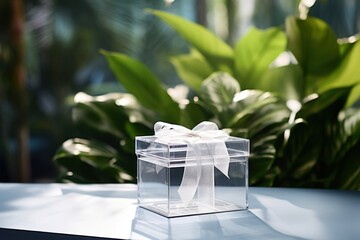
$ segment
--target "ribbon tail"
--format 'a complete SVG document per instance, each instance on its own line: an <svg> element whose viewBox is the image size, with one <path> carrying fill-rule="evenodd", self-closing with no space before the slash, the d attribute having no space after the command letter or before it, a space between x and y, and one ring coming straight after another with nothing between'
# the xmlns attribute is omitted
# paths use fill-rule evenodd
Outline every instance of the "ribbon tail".
<svg viewBox="0 0 360 240"><path fill-rule="evenodd" d="M229 178L228 173L230 161L230 159L226 146L225 142L214 142L212 143L208 143L208 147L211 152L211 155L209 156L213 156L214 164L217 169L221 172L228 178Z"/></svg>
<svg viewBox="0 0 360 240"><path fill-rule="evenodd" d="M178 187L178 192L182 200L185 205L186 208L193 198L197 190L199 184L201 173L201 149L199 145L197 144L188 144L188 148L184 170L183 177L179 189ZM194 166L189 166L189 162L187 161L190 159L196 159L196 165Z"/></svg>

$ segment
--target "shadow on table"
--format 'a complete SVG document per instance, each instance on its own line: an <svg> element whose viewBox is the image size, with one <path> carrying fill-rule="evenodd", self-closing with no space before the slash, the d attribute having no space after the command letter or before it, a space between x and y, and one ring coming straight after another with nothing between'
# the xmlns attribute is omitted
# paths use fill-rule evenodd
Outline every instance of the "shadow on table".
<svg viewBox="0 0 360 240"><path fill-rule="evenodd" d="M142 208L138 207L136 211L136 216L133 221L132 226L132 239L210 239L249 239L253 240L258 239L276 239L280 240L291 239L300 239L286 235L285 235L274 230L268 226L252 213L248 210L223 213L171 218L167 218Z"/></svg>
<svg viewBox="0 0 360 240"><path fill-rule="evenodd" d="M269 188L261 188L261 193L254 190L249 195L249 199L251 211L260 219L275 230L294 236L301 236L310 239L359 239L360 233L359 225L360 205L360 192L339 190L295 189L279 188L275 189Z"/></svg>
<svg viewBox="0 0 360 240"><path fill-rule="evenodd" d="M0 228L0 235L2 240L19 240L26 239L47 240L109 240L113 238L104 238L96 237L84 236L72 235L55 233L51 233L35 231L8 229Z"/></svg>

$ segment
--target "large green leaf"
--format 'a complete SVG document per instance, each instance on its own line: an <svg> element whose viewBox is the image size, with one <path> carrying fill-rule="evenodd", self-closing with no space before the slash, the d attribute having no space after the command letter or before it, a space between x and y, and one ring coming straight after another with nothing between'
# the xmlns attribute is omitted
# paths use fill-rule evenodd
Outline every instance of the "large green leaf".
<svg viewBox="0 0 360 240"><path fill-rule="evenodd" d="M206 121L211 118L211 114L207 111L198 103L194 101L190 101L185 107L182 111L181 118L181 125L182 125L188 128L192 128L202 121Z"/></svg>
<svg viewBox="0 0 360 240"><path fill-rule="evenodd" d="M112 111L112 114L108 114L104 111L102 107L110 104L99 104L96 102L87 102L85 103L78 103L73 109L72 114L74 122L81 128L84 129L86 128L91 130L92 133L96 132L101 133L112 135L117 138L121 138L125 136L119 129L117 125L113 122L113 118L119 114L124 116L123 117L118 118L122 120L122 121L117 124L122 124L123 120L126 120L128 118L122 112L115 109ZM116 107L115 103L113 107Z"/></svg>
<svg viewBox="0 0 360 240"><path fill-rule="evenodd" d="M324 74L332 70L339 60L340 55L339 52L339 47L337 43L337 39L332 29L322 20L310 17L304 20L292 16L287 18L285 23L287 40L288 40L288 48L295 56L301 66L303 67L305 74Z"/></svg>
<svg viewBox="0 0 360 240"><path fill-rule="evenodd" d="M281 136L286 127L290 113L289 109L287 108L284 100L275 96L268 92L264 92L257 90L245 90L234 95L233 103L227 111L227 115L232 117L227 122L223 122L223 127L231 128L233 136L240 129L244 129L247 133L246 137L250 139L251 145L251 155L249 161L249 172L250 184L255 185L262 183L266 183L267 185L271 185L274 179L280 173L277 171L268 172L272 169L277 150L276 151L275 144L279 136Z"/></svg>
<svg viewBox="0 0 360 240"><path fill-rule="evenodd" d="M278 163L281 167L283 177L288 180L283 181L283 184L291 186L291 184L296 184L290 182L295 180L295 182L299 179L303 179L305 175L309 173L315 165L321 150L321 146L319 146L319 139L323 137L322 129L318 125L312 124L306 122L298 121L290 130L290 135L288 139L286 139L286 144L285 148L282 153L284 156L279 158L283 161Z"/></svg>
<svg viewBox="0 0 360 240"><path fill-rule="evenodd" d="M338 170L333 180L331 187L334 188L346 189L351 190L355 190L359 191L360 189L360 162L359 158L360 150L359 152L360 146L360 144L356 144L358 145L356 146L349 151L348 152L344 159L343 160L345 161L340 162L335 166L334 167Z"/></svg>
<svg viewBox="0 0 360 240"><path fill-rule="evenodd" d="M180 77L184 83L185 83L189 86L196 91L199 91L202 83L213 71L211 67L201 54L196 50L192 48L190 54L180 55L172 58L171 61L174 66L175 66L177 73Z"/></svg>
<svg viewBox="0 0 360 240"><path fill-rule="evenodd" d="M235 129L239 128L242 129L247 128L248 136L253 140L252 145L254 148L263 146L266 142L270 142L273 144L275 140L285 129L289 118L290 112L285 103L285 101L269 93L256 90L245 90L235 95L234 99L234 103L227 114L233 117L228 121L226 126Z"/></svg>
<svg viewBox="0 0 360 240"><path fill-rule="evenodd" d="M345 107L349 107L354 106L352 105L358 103L358 102L360 99L360 77L358 83L356 86L354 86L351 92L348 97L347 102Z"/></svg>
<svg viewBox="0 0 360 240"><path fill-rule="evenodd" d="M337 132L339 114L344 105L351 88L340 88L328 91L319 96L314 96L303 103L302 107L295 117L298 118L292 128L290 128L285 141L284 148L280 153L277 161L282 170L282 184L285 186L303 186L301 187L311 186L324 187L329 186L330 180L336 169L330 167L336 157L339 148L339 144L335 144L343 137ZM304 119L301 121L297 120Z"/></svg>
<svg viewBox="0 0 360 240"><path fill-rule="evenodd" d="M330 109L329 111L335 118L342 108L343 108L347 98L352 88L350 87L344 87L340 88L332 89L323 93L319 95L315 94L310 95L308 100L306 101L297 115L297 118L304 118L306 119L314 114L318 114L326 109Z"/></svg>
<svg viewBox="0 0 360 240"><path fill-rule="evenodd" d="M54 157L54 162L64 168L63 178L68 180L72 179L76 179L83 182L115 182L134 181L134 178L127 174L118 164L119 157L116 150L105 144L100 142L91 141L76 138L74 139L67 140L58 151Z"/></svg>
<svg viewBox="0 0 360 240"><path fill-rule="evenodd" d="M301 118L305 120L308 131L303 130L294 135L302 136L300 135L306 134L310 135L311 141L315 141L313 145L322 151L322 156L316 159L327 163L331 163L336 156L332 153L337 151L333 142L341 139L342 137L340 133L338 133L339 117L346 101L347 97L351 90L351 87L332 89L303 103L301 110L297 113L296 118ZM300 156L299 156L299 158L306 159ZM297 144L301 146L301 143ZM307 140L303 142L309 141Z"/></svg>
<svg viewBox="0 0 360 240"><path fill-rule="evenodd" d="M331 159L328 161L333 173L333 178L330 187L346 189L360 190L360 158L358 157L360 153L360 110L356 108L350 108L341 112L338 125L331 139L329 150L324 153L331 153L325 157Z"/></svg>
<svg viewBox="0 0 360 240"><path fill-rule="evenodd" d="M276 178L280 173L281 171L279 167L275 166L266 172L266 173L262 178L257 181L257 185L260 186L270 187L274 186L274 182Z"/></svg>
<svg viewBox="0 0 360 240"><path fill-rule="evenodd" d="M302 100L304 96L305 92L305 84L302 70L300 66L296 64L290 64L285 66L277 67L273 67L268 69L262 77L258 86L258 89L272 92L278 94L287 99L291 99Z"/></svg>
<svg viewBox="0 0 360 240"><path fill-rule="evenodd" d="M209 109L211 111L215 113L220 113L227 109L232 102L235 94L240 91L240 87L238 82L234 78L228 74L223 72L216 72L209 76L202 84L200 92L201 100L206 103L206 105Z"/></svg>
<svg viewBox="0 0 360 240"><path fill-rule="evenodd" d="M352 47L346 51L342 57L342 61L341 62L336 69L335 69L329 74L318 79L316 83L320 93L324 92L330 89L335 88L350 86L356 85L360 84L360 70L358 62L360 58L360 41L358 40L352 44ZM358 100L360 96L360 92L359 88L354 88L347 102L347 106L350 106Z"/></svg>
<svg viewBox="0 0 360 240"><path fill-rule="evenodd" d="M274 146L271 144L267 144L266 147L262 147L261 149L253 148L251 148L251 152L254 152L254 154L251 154L249 160L249 184L252 185L257 185L257 183L262 181L262 179L270 169L273 164L276 151ZM275 178L275 176L272 177Z"/></svg>
<svg viewBox="0 0 360 240"><path fill-rule="evenodd" d="M228 125L230 127L237 127L242 124L242 122L247 115L255 116L255 114L261 114L257 111L262 108L267 109L271 112L273 107L278 107L281 109L287 109L284 102L270 93L257 90L245 90L240 92L235 95L233 100L235 105L231 110L233 114L231 119L229 120ZM284 117L281 114L280 118Z"/></svg>
<svg viewBox="0 0 360 240"><path fill-rule="evenodd" d="M80 132L81 137L86 138L93 138L95 135L98 140L104 141L108 144L116 148L119 148L119 139L122 139L123 143L123 149L129 153L133 153L133 142L134 138L133 131L129 131L124 127L131 123L135 125L142 126L141 129L146 128L148 129L152 127L155 117L150 114L148 110L143 108L132 95L125 93L113 93L97 96L91 96L84 93L78 93L75 97L76 103L73 108L72 116L77 128Z"/></svg>
<svg viewBox="0 0 360 240"><path fill-rule="evenodd" d="M225 71L231 74L232 73L234 52L232 48L223 41L201 25L191 22L185 19L175 15L166 12L155 10L147 10L158 17L168 24L196 49L203 55L210 64L212 66L218 71Z"/></svg>
<svg viewBox="0 0 360 240"><path fill-rule="evenodd" d="M123 54L110 52L102 50L101 52L106 58L112 71L121 83L127 90L129 93L133 94L136 98L143 106L161 113L163 120L177 123L179 120L179 116L180 112L178 104L171 98L161 84L160 80L142 63Z"/></svg>
<svg viewBox="0 0 360 240"><path fill-rule="evenodd" d="M235 47L235 64L236 76L243 88L258 88L259 81L262 76L276 57L286 49L286 38L284 32L277 28L270 28L266 30L260 30L253 27L244 37L239 40Z"/></svg>

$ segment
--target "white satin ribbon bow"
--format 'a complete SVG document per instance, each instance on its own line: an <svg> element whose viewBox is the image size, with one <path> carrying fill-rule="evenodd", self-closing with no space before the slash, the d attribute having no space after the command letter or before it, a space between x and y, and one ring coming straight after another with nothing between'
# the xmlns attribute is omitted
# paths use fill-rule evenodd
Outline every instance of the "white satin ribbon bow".
<svg viewBox="0 0 360 240"><path fill-rule="evenodd" d="M178 192L185 206L187 206L193 198L199 186L200 178L204 178L201 182L201 186L205 189L211 189L212 195L207 193L206 192L205 197L213 198L214 186L213 177L209 178L205 173L202 174L202 168L201 159L206 157L212 159L215 167L222 172L225 176L229 178L228 173L230 158L224 141L230 136L226 132L219 130L217 125L215 123L204 121L197 125L191 130L179 125L176 125L162 122L158 122L154 125L155 135L158 141L169 143L187 144L188 146L183 177ZM196 159L196 167L192 166L189 166L190 159ZM205 153L201 146L206 145Z"/></svg>

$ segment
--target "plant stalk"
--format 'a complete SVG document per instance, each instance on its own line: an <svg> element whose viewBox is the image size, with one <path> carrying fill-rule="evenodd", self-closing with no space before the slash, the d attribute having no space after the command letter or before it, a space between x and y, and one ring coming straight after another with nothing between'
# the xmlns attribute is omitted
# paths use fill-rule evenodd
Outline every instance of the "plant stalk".
<svg viewBox="0 0 360 240"><path fill-rule="evenodd" d="M25 77L26 73L24 61L25 50L24 37L23 2L20 0L11 0L11 11L10 36L13 54L13 62L10 74L12 88L12 101L16 115L15 116L16 137L18 149L18 154L14 160L17 166L17 172L15 181L28 182L30 179L30 164L28 142L29 135L27 107L26 79Z"/></svg>

